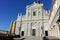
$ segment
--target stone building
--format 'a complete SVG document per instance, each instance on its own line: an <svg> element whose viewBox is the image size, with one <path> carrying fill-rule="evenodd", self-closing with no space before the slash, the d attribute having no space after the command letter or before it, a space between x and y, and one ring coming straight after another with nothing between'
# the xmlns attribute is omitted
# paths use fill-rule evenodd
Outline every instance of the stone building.
<svg viewBox="0 0 60 40"><path fill-rule="evenodd" d="M14 21L15 22L11 22L10 27L9 33L12 35L16 35L15 34L16 22Z"/></svg>
<svg viewBox="0 0 60 40"><path fill-rule="evenodd" d="M44 9L44 6L41 2L41 5L38 1L37 3L35 2L30 5L27 5L26 8L26 14L22 16L22 12L20 15L19 13L16 21L16 25L15 34L17 35L21 34L21 36L42 36L43 35L44 36L46 31L46 34L48 31L47 32L48 28L48 25L47 27L49 17L49 13ZM48 35L49 34L47 34L47 35Z"/></svg>
<svg viewBox="0 0 60 40"><path fill-rule="evenodd" d="M48 25L49 29L48 27L49 31L48 34L50 35L48 36L53 36L60 37L60 0L53 0L53 4L52 5L50 14L49 19L49 27Z"/></svg>
<svg viewBox="0 0 60 40"><path fill-rule="evenodd" d="M52 4L50 12L48 12L48 11L44 9L44 5L42 3L36 2L38 3L35 2L30 5L27 5L26 8L26 14L24 15L21 14L23 13L18 14L18 16L16 20L15 19L16 25L14 28L15 28L15 33L16 35L25 36L53 36L60 37L60 22L59 24L60 20L60 0L52 0Z"/></svg>

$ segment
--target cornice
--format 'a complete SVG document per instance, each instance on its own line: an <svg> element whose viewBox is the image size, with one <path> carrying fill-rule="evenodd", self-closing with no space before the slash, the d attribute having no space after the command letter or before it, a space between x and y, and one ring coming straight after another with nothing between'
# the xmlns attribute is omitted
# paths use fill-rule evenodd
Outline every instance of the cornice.
<svg viewBox="0 0 60 40"><path fill-rule="evenodd" d="M49 19L50 19L52 11L53 11L53 7L55 3L56 0L52 0L52 3L50 11Z"/></svg>

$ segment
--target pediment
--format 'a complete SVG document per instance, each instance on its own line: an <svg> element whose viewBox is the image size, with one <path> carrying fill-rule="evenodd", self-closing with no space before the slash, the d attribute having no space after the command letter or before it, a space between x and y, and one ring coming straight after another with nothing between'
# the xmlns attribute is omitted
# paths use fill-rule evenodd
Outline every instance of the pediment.
<svg viewBox="0 0 60 40"><path fill-rule="evenodd" d="M25 6L27 7L26 8L36 7L40 7L44 5L43 4L39 4L34 2L33 4Z"/></svg>

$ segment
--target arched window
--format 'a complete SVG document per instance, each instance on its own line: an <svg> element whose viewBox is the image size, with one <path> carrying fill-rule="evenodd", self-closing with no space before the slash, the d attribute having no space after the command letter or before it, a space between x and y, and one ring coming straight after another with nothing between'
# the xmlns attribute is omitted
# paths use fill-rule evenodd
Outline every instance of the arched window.
<svg viewBox="0 0 60 40"><path fill-rule="evenodd" d="M36 16L36 12L33 12L33 16Z"/></svg>

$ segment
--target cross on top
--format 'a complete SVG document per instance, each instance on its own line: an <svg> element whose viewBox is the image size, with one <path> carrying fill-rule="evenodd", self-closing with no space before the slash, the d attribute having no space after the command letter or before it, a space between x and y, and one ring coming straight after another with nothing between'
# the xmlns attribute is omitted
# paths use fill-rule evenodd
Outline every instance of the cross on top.
<svg viewBox="0 0 60 40"><path fill-rule="evenodd" d="M39 3L40 5L40 0L36 0L38 4Z"/></svg>

